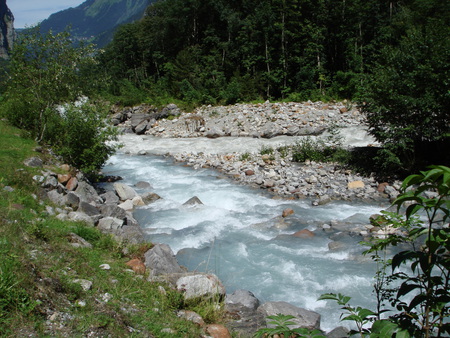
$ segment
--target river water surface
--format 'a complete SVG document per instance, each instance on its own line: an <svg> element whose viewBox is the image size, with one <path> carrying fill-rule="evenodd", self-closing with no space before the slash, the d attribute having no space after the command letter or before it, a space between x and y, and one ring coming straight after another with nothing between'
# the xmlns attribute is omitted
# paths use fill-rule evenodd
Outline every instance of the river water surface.
<svg viewBox="0 0 450 338"><path fill-rule="evenodd" d="M159 201L136 210L134 214L150 240L157 243L167 243L175 253L180 264L191 270L213 272L221 279L229 294L238 289L251 290L260 301L283 301L318 312L322 315L321 329L329 330L339 325L340 309L335 303L316 300L323 293L342 293L352 297L352 304L374 309L372 287L376 268L369 258L362 255L363 247L357 244L363 237L352 237L345 233L323 231L321 225L344 220L356 225L368 224L368 217L388 206L336 202L314 208L309 200L299 200L291 201L276 199L260 190L240 185L223 177L220 173L209 169L195 169L174 163L168 158L156 155L137 156L120 152L110 158L103 170L105 174L123 176L123 182L132 186L140 180L151 183L151 190L163 198ZM143 142L141 138L127 138L124 150L151 148L151 139ZM315 237L308 239L293 237L293 233L303 229L314 231ZM165 139L167 146L173 148L179 143L178 151L192 150L192 143L187 150L178 139ZM204 205L188 206L182 205L194 195L202 201ZM295 213L282 221L280 216L285 208L292 208ZM328 244L335 240L343 245L340 249L330 250ZM160 142L157 153L165 153L164 143Z"/></svg>

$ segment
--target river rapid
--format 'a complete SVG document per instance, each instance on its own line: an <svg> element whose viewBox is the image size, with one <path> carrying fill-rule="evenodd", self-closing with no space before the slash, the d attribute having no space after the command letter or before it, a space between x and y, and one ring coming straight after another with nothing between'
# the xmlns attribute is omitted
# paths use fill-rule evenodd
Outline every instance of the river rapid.
<svg viewBox="0 0 450 338"><path fill-rule="evenodd" d="M285 301L297 306L318 312L322 315L321 328L326 331L340 325L340 309L335 303L316 300L323 293L342 293L352 297L352 304L374 308L372 289L376 267L370 259L361 254L365 248L358 244L363 238L345 231L325 230L323 226L343 221L350 227L362 227L368 223L368 217L387 207L387 205L337 202L313 207L310 200L295 200L277 199L261 190L237 184L216 171L209 169L194 169L157 154L162 154L175 149L179 151L195 151L204 140L196 139L166 139L158 144L157 151L151 152L153 140L127 136L120 141L126 145L120 152L110 158L103 170L106 175L118 175L123 177L123 182L131 186L142 180L151 184L151 190L163 198L156 202L136 210L134 215L144 229L149 241L168 244L174 252L180 264L191 270L213 272L221 279L229 294L238 289L251 290L261 302L272 301ZM291 236L296 232L307 228L315 234L313 238L300 238ZM224 144L215 139L214 151L229 149L227 143L231 140L223 138ZM194 195L202 201L203 205L182 205ZM285 218L280 217L285 208L293 208L294 214ZM148 154L144 156L137 155L138 149L145 149ZM146 191L135 189L139 194ZM246 142L240 142L240 148Z"/></svg>

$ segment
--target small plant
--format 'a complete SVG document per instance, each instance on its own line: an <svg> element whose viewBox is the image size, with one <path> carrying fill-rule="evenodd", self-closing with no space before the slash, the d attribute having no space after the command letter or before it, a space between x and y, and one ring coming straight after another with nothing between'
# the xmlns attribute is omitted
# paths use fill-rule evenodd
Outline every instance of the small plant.
<svg viewBox="0 0 450 338"><path fill-rule="evenodd" d="M251 156L252 155L248 152L244 152L246 153L241 154L240 159L240 161L246 161L250 160Z"/></svg>
<svg viewBox="0 0 450 338"><path fill-rule="evenodd" d="M290 315L277 314L277 315L268 316L267 318L272 320L267 323L270 325L274 325L274 328L261 328L255 333L255 337L272 337L284 335L282 336L286 338L289 337L300 337L321 338L325 338L325 337L320 330L309 330L305 328L294 328L292 329L288 326L296 324L290 320L295 318L294 316Z"/></svg>
<svg viewBox="0 0 450 338"><path fill-rule="evenodd" d="M272 147L268 146L262 146L260 152L261 155L266 155L266 154L270 155L274 153L274 149Z"/></svg>

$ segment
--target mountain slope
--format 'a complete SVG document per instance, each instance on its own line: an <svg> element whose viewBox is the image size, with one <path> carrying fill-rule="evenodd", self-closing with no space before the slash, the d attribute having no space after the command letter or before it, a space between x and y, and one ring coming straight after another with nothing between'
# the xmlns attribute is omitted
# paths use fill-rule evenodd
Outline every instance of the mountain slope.
<svg viewBox="0 0 450 338"><path fill-rule="evenodd" d="M87 39L92 41L101 47L110 41L116 26L126 23L132 22L139 19L143 16L148 5L156 0L88 0L74 8L70 8L53 14L41 23L41 27L42 31L47 31L60 32L66 29L67 25L71 27L71 31L74 38L83 40Z"/></svg>
<svg viewBox="0 0 450 338"><path fill-rule="evenodd" d="M14 17L7 5L5 0L0 0L0 58L4 59L8 58L9 51L12 47L14 39L15 34L13 25Z"/></svg>

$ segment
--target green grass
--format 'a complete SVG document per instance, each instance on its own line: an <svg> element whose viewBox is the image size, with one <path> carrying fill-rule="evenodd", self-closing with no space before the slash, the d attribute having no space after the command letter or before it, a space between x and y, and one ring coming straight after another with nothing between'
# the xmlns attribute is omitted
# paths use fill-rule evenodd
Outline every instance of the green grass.
<svg viewBox="0 0 450 338"><path fill-rule="evenodd" d="M178 336L200 337L200 330L195 324L176 317L175 310L185 307L181 295L165 286L167 294L161 294L158 284L146 281L146 277L130 273L125 264L129 259L141 256L150 247L149 243L127 248L126 253L123 246L111 237L83 224L59 220L45 214L45 207L36 196L39 196L39 187L30 179L38 170L25 167L22 162L28 157L39 155L32 150L37 146L34 142L20 136L20 131L10 127L0 120L0 315L0 336L85 336L89 334L95 336L140 336L173 337L171 333L162 332L166 327L175 330ZM92 249L73 247L69 241L69 233L76 233L94 245ZM92 282L92 290L85 291L77 284L72 282L76 279L86 279ZM110 264L111 270L100 270L100 264ZM8 185L14 188L13 193L4 189ZM106 294L110 299L105 301Z"/></svg>

